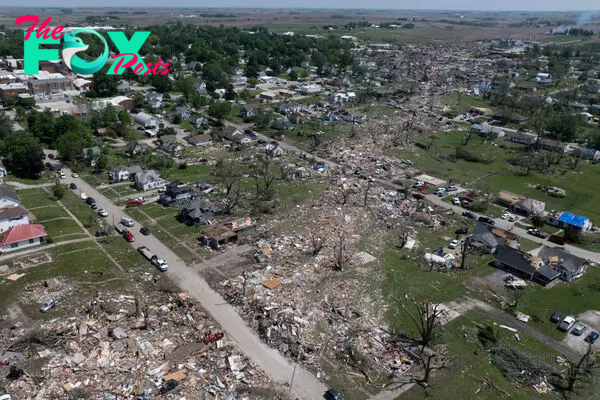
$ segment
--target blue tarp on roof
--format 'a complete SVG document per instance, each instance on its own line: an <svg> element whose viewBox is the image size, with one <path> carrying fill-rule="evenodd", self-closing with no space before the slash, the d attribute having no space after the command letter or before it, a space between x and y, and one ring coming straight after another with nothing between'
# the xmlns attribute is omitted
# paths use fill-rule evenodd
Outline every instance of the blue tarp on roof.
<svg viewBox="0 0 600 400"><path fill-rule="evenodd" d="M589 219L589 218L581 216L580 216L566 211L562 213L558 219L560 222L573 226L579 227L583 228Z"/></svg>

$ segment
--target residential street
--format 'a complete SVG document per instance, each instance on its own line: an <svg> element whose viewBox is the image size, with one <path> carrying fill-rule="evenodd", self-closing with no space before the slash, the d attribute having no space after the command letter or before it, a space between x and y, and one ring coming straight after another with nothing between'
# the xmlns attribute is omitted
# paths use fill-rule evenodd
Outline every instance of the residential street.
<svg viewBox="0 0 600 400"><path fill-rule="evenodd" d="M294 371L294 365L283 357L276 349L267 346L226 301L208 285L206 281L191 267L185 264L174 252L152 235L146 236L139 234L140 224L136 222L135 226L130 229L135 236L135 242L130 244L136 249L140 246L145 246L155 252L159 257L167 260L169 265L168 275L181 289L199 301L202 306L221 326L228 337L234 340L250 359L266 372L275 381L290 383ZM299 397L303 399L322 399L327 387L309 372L300 366L296 366L292 391ZM66 184L74 183L83 191L96 200L99 208L107 209L110 219L114 214L114 220L118 221L127 214L93 187L80 178L71 178L71 171L67 168L63 168L67 178L60 181ZM196 265L195 270L203 267ZM148 263L148 269L153 267Z"/></svg>

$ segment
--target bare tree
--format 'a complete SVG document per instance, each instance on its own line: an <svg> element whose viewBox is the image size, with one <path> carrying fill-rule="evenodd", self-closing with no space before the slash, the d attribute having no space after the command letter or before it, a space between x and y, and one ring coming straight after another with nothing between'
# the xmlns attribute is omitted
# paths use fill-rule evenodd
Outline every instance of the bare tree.
<svg viewBox="0 0 600 400"><path fill-rule="evenodd" d="M269 201L273 199L275 192L275 177L273 173L271 159L266 157L261 157L253 169L256 189L256 196L266 201Z"/></svg>
<svg viewBox="0 0 600 400"><path fill-rule="evenodd" d="M318 234L315 233L311 231L308 236L311 242L313 251L312 254L314 256L318 255L323 248L325 244L325 239L322 235Z"/></svg>
<svg viewBox="0 0 600 400"><path fill-rule="evenodd" d="M577 383L585 381L590 378L591 373L597 368L596 363L596 356L592 348L592 344L589 344L586 352L578 361L574 361L563 355L567 363L567 367L561 378L566 381L566 385L561 388L568 392L573 392Z"/></svg>
<svg viewBox="0 0 600 400"><path fill-rule="evenodd" d="M466 260L473 250L473 249L468 238L466 239L465 239L461 245L460 251L461 261L460 268L462 269L466 269Z"/></svg>
<svg viewBox="0 0 600 400"><path fill-rule="evenodd" d="M333 247L332 246L333 251L332 260L333 268L338 271L342 271L348 262L352 259L353 255L350 249L348 248L347 237L346 233L341 228L337 228L333 234L334 238Z"/></svg>
<svg viewBox="0 0 600 400"><path fill-rule="evenodd" d="M367 184L367 186L365 190L363 202L363 207L366 207L368 198L369 192L371 188L372 183L370 179Z"/></svg>
<svg viewBox="0 0 600 400"><path fill-rule="evenodd" d="M223 214L230 214L233 208L237 206L243 198L244 194L240 187L236 185L231 188L229 192L226 196L222 203L223 205Z"/></svg>
<svg viewBox="0 0 600 400"><path fill-rule="evenodd" d="M414 306L415 311L411 312L406 304L402 303L402 307L409 316L417 329L420 337L419 341L423 349L430 344L433 339L440 333L442 325L441 319L445 315L445 311L439 308L439 305L432 305L429 301L424 301L419 305L412 297L410 301Z"/></svg>
<svg viewBox="0 0 600 400"><path fill-rule="evenodd" d="M423 376L418 382L421 386L428 387L432 372L436 370L442 369L448 367L448 359L443 355L439 349L424 348L417 354L417 358L420 362L423 368Z"/></svg>
<svg viewBox="0 0 600 400"><path fill-rule="evenodd" d="M514 310L518 308L519 301L524 297L525 291L522 289L515 288L511 290L511 295L512 301L511 308Z"/></svg>
<svg viewBox="0 0 600 400"><path fill-rule="evenodd" d="M239 168L231 161L222 159L218 159L213 169L212 174L216 177L220 184L222 184L225 189L226 197L230 192L236 183L240 180L241 176L241 172Z"/></svg>

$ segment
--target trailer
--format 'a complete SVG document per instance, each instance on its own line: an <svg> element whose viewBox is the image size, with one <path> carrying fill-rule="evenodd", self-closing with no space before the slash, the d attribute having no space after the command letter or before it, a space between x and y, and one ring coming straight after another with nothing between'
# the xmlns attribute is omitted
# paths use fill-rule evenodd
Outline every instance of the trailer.
<svg viewBox="0 0 600 400"><path fill-rule="evenodd" d="M147 247L143 246L142 246L138 248L138 251L158 269L162 272L164 272L168 270L168 263L163 259L158 258L158 256L150 251Z"/></svg>

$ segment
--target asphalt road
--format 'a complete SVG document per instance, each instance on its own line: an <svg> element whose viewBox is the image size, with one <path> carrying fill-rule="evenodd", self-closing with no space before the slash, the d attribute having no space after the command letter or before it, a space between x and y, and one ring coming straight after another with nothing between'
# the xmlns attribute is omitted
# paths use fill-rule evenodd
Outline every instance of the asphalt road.
<svg viewBox="0 0 600 400"><path fill-rule="evenodd" d="M135 226L129 229L135 236L135 242L131 243L132 247L146 246L161 258L167 260L169 267L167 274L179 287L189 295L199 301L202 306L220 325L228 337L234 340L247 356L270 376L273 381L289 384L295 371L293 382L292 392L301 399L322 399L327 387L312 374L303 368L289 361L275 349L268 346L258 338L257 334L250 328L229 303L209 286L205 280L189 266L184 263L173 251L152 235L144 236L139 233L140 224L136 222ZM67 178L60 181L66 184L75 183L79 189L95 199L99 209L104 208L109 213L108 220L114 218L117 223L123 217L127 216L123 210L114 204L97 190L82 179L71 177L71 169L63 168ZM149 262L147 268L153 268ZM202 268L197 264L194 268Z"/></svg>

